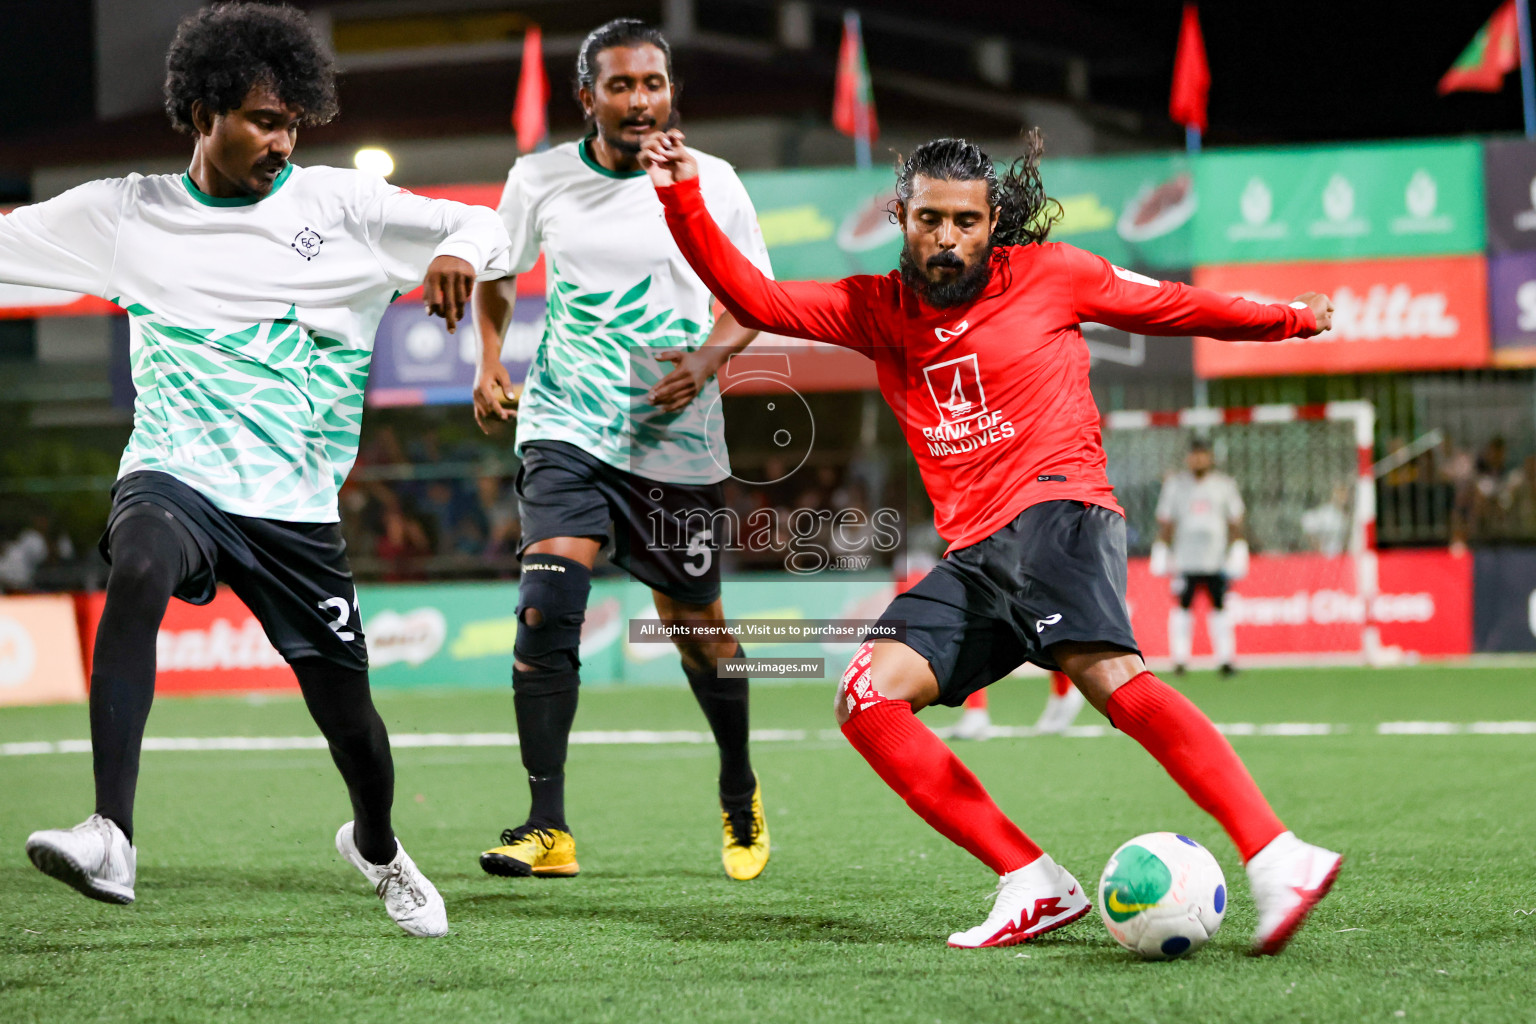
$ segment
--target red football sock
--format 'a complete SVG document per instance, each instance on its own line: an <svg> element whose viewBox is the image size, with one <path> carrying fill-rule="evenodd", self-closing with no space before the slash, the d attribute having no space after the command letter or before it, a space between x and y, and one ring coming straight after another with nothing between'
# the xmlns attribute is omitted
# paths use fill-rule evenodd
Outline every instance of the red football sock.
<svg viewBox="0 0 1536 1024"><path fill-rule="evenodd" d="M908 702L881 699L854 714L842 728L842 733L883 779L921 817L949 840L964 848L1001 876L1036 860L1043 852L995 804L977 778L933 732L917 721Z"/></svg>
<svg viewBox="0 0 1536 1024"><path fill-rule="evenodd" d="M1056 697L1063 697L1071 690L1073 685L1069 677L1065 673L1058 671L1052 672L1051 689L1051 694Z"/></svg>
<svg viewBox="0 0 1536 1024"><path fill-rule="evenodd" d="M986 689L981 689L974 692L965 698L963 705L965 709L970 710L978 709L985 710L988 708L988 699Z"/></svg>
<svg viewBox="0 0 1536 1024"><path fill-rule="evenodd" d="M1143 672L1113 692L1107 705L1112 724L1137 741L1156 759L1197 805L1214 817L1230 836L1245 863L1285 829L1228 741L1193 703L1149 672Z"/></svg>

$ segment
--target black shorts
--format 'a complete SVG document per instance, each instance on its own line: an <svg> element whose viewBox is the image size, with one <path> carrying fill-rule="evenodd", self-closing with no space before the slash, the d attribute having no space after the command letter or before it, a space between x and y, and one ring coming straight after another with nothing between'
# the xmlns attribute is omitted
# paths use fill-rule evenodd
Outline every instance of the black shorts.
<svg viewBox="0 0 1536 1024"><path fill-rule="evenodd" d="M1187 574L1179 576L1176 582L1179 604L1182 609L1188 610L1191 606L1198 589L1204 588L1209 596L1214 609L1220 611L1224 609L1224 599L1229 580L1222 574Z"/></svg>
<svg viewBox="0 0 1536 1024"><path fill-rule="evenodd" d="M893 599L879 622L905 626L905 643L927 659L941 688L938 703L955 706L1027 661L1053 671L1059 667L1049 653L1050 645L1065 641L1104 642L1139 655L1125 598L1127 576L1125 519L1110 509L1077 501L1056 500L1032 505L1007 525L978 543L950 553L913 588Z"/></svg>
<svg viewBox="0 0 1536 1024"><path fill-rule="evenodd" d="M722 484L693 485L657 481L612 467L572 444L543 440L526 443L515 485L522 525L519 557L533 543L555 537L588 537L607 542L612 527L611 560L647 586L685 604L709 605L721 594L718 542L711 529L712 515L725 507Z"/></svg>
<svg viewBox="0 0 1536 1024"><path fill-rule="evenodd" d="M139 471L119 479L112 491L113 502L106 529L99 546L105 559L112 561L114 529L127 517L149 511L168 514L181 526L186 573L173 595L196 606L214 599L217 582L227 583L258 620L275 648L288 660L318 656L344 668L367 669L368 659L354 584L339 523L293 523L234 515L220 510L196 490L164 472Z"/></svg>

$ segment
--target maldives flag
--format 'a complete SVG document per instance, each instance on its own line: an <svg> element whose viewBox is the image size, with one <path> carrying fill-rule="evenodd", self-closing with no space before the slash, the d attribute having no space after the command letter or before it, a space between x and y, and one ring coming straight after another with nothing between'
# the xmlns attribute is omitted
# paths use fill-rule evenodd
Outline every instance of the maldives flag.
<svg viewBox="0 0 1536 1024"><path fill-rule="evenodd" d="M863 45L858 14L849 10L845 15L834 90L834 102L832 118L835 129L843 134L872 141L878 137L878 127L872 96L869 73Z"/></svg>
<svg viewBox="0 0 1536 1024"><path fill-rule="evenodd" d="M1187 127L1195 127L1203 134L1207 128L1207 102L1211 79L1195 3L1184 3L1176 55L1169 109L1171 118L1176 122Z"/></svg>
<svg viewBox="0 0 1536 1024"><path fill-rule="evenodd" d="M519 151L527 153L545 142L548 132L547 118L548 84L542 58L541 30L536 24L526 30L516 97L512 117L512 122Z"/></svg>
<svg viewBox="0 0 1536 1024"><path fill-rule="evenodd" d="M1472 91L1497 92L1502 88L1505 75L1519 66L1520 60L1516 0L1506 0L1478 32L1461 55L1439 82L1438 93L1442 96L1454 91Z"/></svg>

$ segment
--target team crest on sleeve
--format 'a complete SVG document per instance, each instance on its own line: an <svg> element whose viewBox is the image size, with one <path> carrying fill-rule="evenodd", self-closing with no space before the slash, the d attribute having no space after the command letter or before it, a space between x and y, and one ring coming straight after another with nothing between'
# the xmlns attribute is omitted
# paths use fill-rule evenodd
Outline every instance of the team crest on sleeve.
<svg viewBox="0 0 1536 1024"><path fill-rule="evenodd" d="M320 252L324 240L311 228L307 226L292 239L291 247L308 262L316 257Z"/></svg>

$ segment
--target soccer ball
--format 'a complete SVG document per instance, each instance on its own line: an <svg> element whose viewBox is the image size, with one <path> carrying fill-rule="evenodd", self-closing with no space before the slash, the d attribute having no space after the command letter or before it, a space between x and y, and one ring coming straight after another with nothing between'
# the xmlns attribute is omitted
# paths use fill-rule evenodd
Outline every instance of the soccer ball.
<svg viewBox="0 0 1536 1024"><path fill-rule="evenodd" d="M1194 952L1216 934L1223 920L1227 895L1223 871L1208 850L1188 837L1168 831L1140 835L1121 846L1110 858L1099 881L1099 912L1108 931L1121 945L1148 960L1171 960Z"/></svg>

